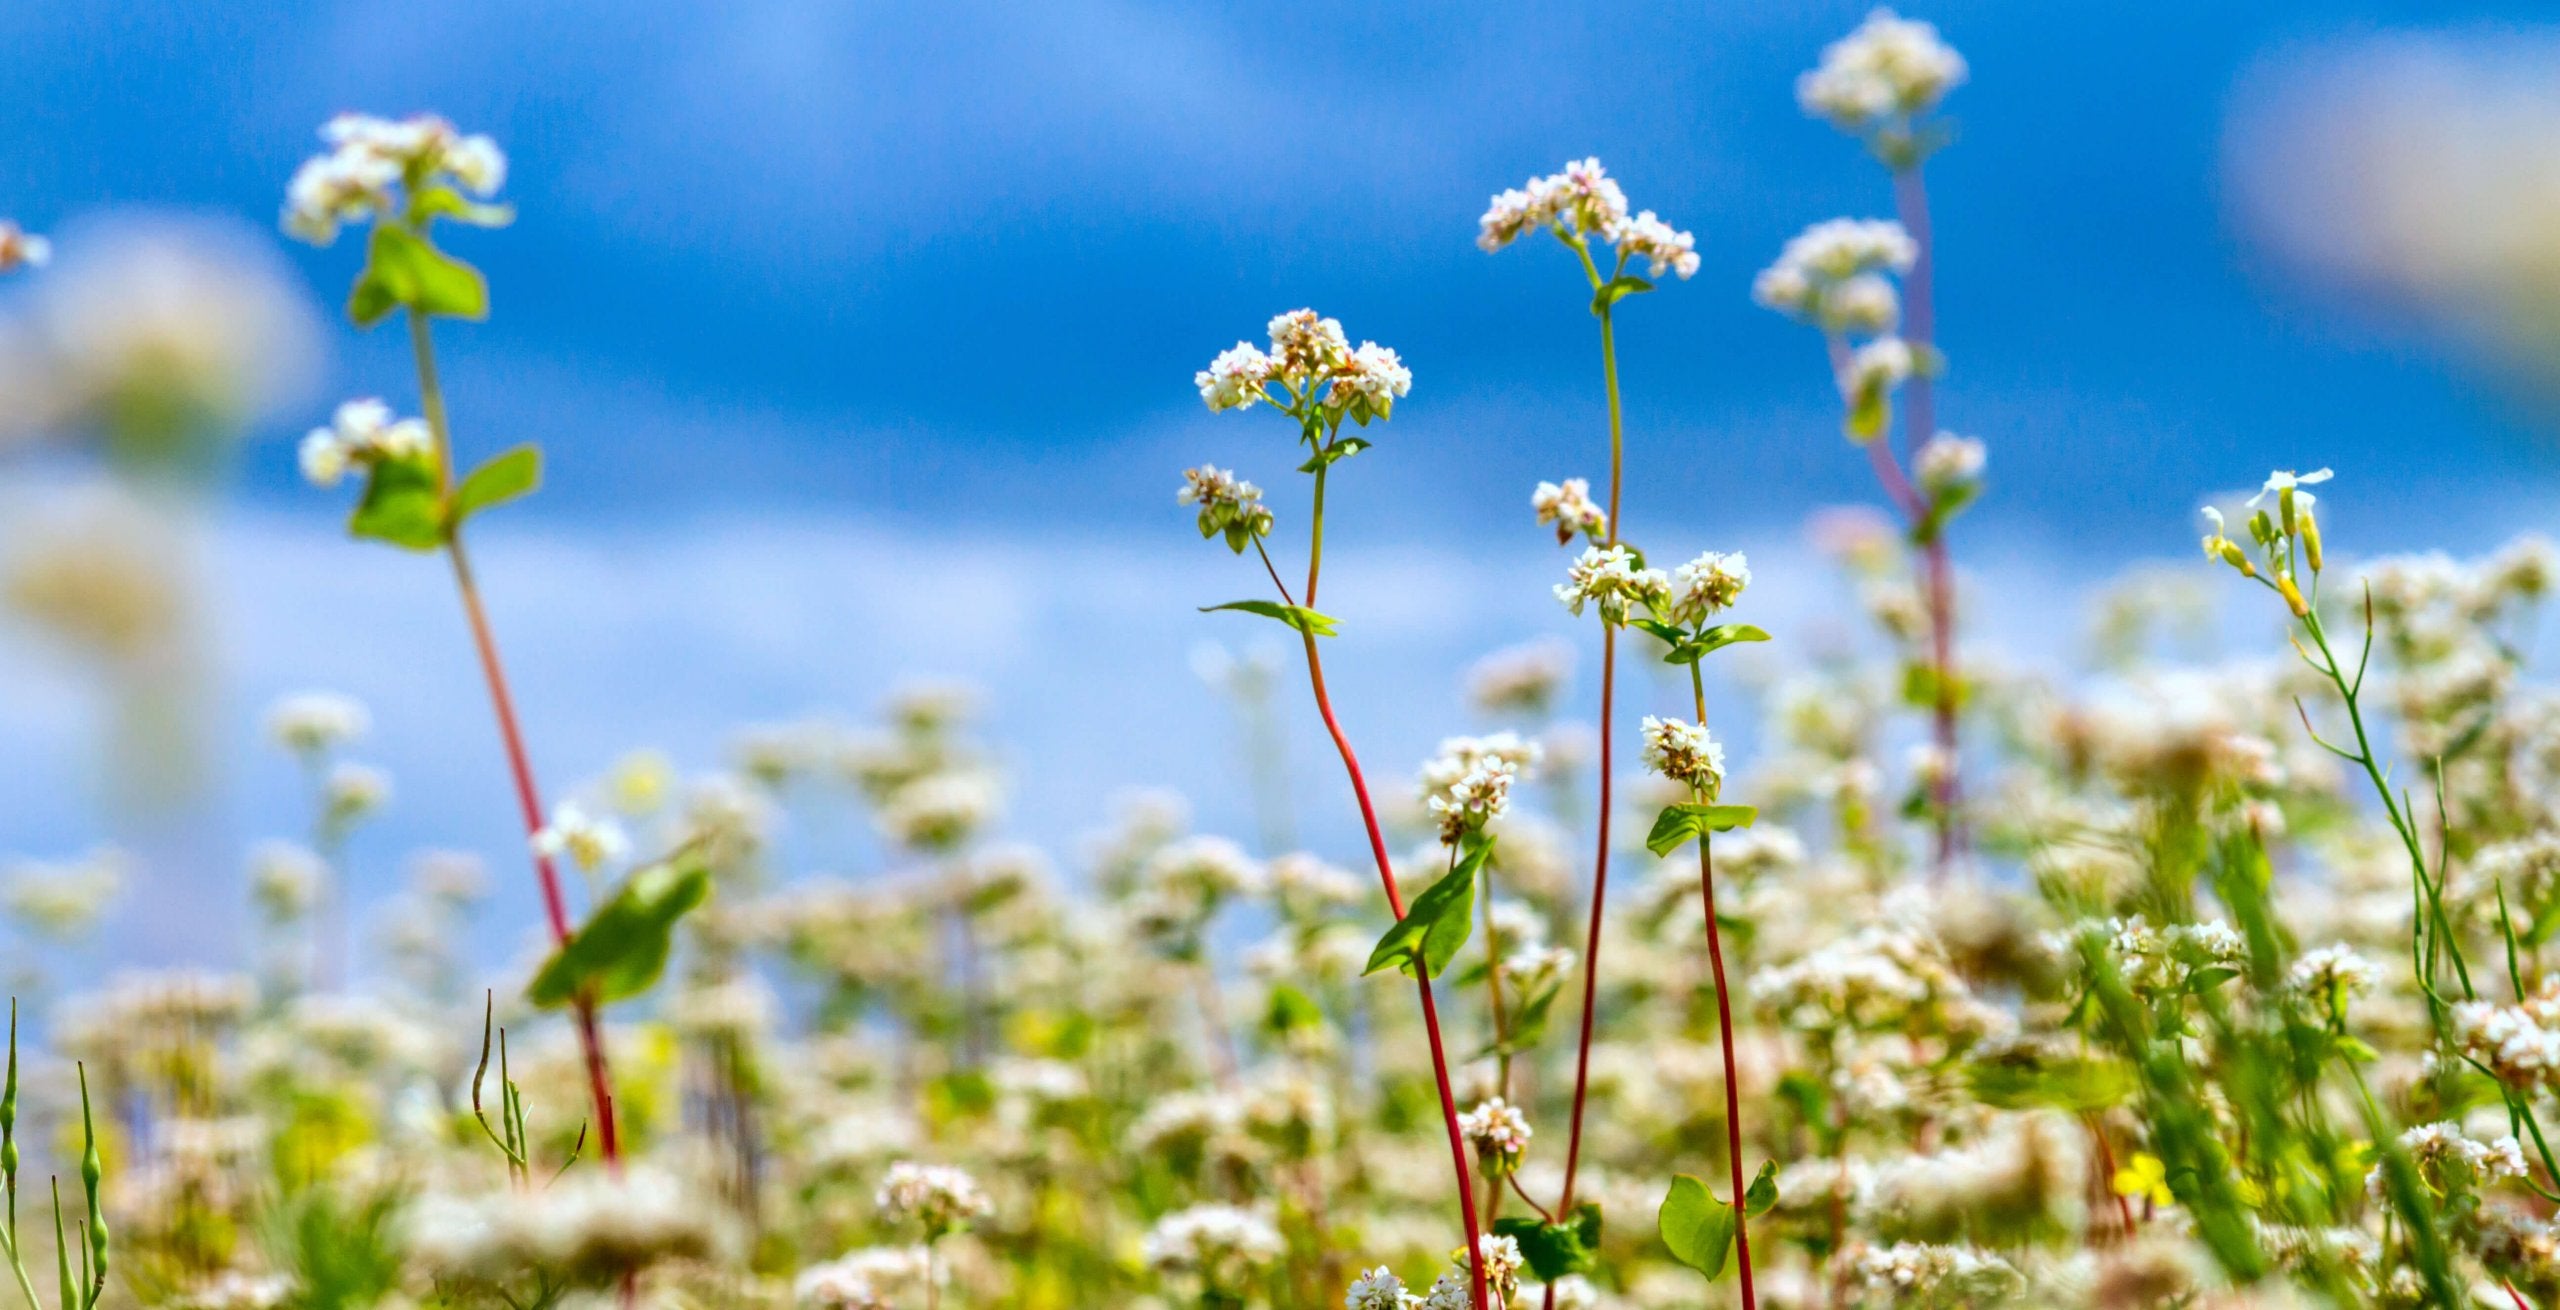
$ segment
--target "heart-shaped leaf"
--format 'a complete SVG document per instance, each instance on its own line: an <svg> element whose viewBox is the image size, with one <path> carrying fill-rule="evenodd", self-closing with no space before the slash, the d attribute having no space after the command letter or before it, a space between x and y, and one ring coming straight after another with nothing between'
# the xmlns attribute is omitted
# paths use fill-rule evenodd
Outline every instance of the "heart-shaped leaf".
<svg viewBox="0 0 2560 1310"><path fill-rule="evenodd" d="M538 448L529 444L515 447L498 455L471 472L456 489L451 510L451 520L457 526L480 511L525 495L538 488L541 476L541 456Z"/></svg>
<svg viewBox="0 0 2560 1310"><path fill-rule="evenodd" d="M649 865L633 873L546 962L528 987L529 998L542 1007L559 1007L585 996L597 1005L638 995L654 985L671 954L673 930L680 919L710 896L710 869L694 852L686 851L667 861Z"/></svg>
<svg viewBox="0 0 2560 1310"><path fill-rule="evenodd" d="M1364 977L1393 967L1411 974L1418 963L1426 976L1435 978L1445 971L1472 933L1475 878L1492 850L1492 839L1480 835L1471 840L1456 866L1408 905L1406 914L1379 940L1363 972Z"/></svg>
<svg viewBox="0 0 2560 1310"><path fill-rule="evenodd" d="M1675 1258L1713 1280L1721 1277L1727 1267L1739 1221L1734 1207L1715 1197L1704 1182L1691 1175L1676 1175L1658 1212L1658 1233Z"/></svg>
<svg viewBox="0 0 2560 1310"><path fill-rule="evenodd" d="M1646 847L1657 856L1664 856L1688 841L1705 833L1751 826L1756 816L1756 808L1751 806L1683 803L1664 807L1646 839Z"/></svg>

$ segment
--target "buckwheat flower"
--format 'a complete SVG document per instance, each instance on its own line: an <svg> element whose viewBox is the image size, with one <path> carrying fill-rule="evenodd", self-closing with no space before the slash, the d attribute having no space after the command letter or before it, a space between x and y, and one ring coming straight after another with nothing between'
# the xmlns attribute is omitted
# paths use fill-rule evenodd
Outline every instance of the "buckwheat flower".
<svg viewBox="0 0 2560 1310"><path fill-rule="evenodd" d="M7 869L5 883L0 883L0 900L11 917L33 932L62 941L84 936L99 924L127 881L132 861L123 851L103 846L75 860L60 862L15 861Z"/></svg>
<svg viewBox="0 0 2560 1310"><path fill-rule="evenodd" d="M1621 216L1609 224L1602 234L1623 258L1646 260L1652 276L1659 278L1667 272L1673 272L1684 280L1694 275L1700 265L1692 234L1672 228L1647 209L1631 218Z"/></svg>
<svg viewBox="0 0 2560 1310"><path fill-rule="evenodd" d="M1695 624L1733 606L1752 580L1746 556L1739 552L1728 554L1706 552L1673 570L1670 580L1669 621L1682 625Z"/></svg>
<svg viewBox="0 0 2560 1310"><path fill-rule="evenodd" d="M994 1206L976 1180L958 1168L902 1161L891 1165L874 1199L885 1221L895 1225L914 1220L923 1228L928 1244L991 1213Z"/></svg>
<svg viewBox="0 0 2560 1310"><path fill-rule="evenodd" d="M1259 1211L1221 1204L1202 1204L1164 1216L1148 1231L1141 1246L1146 1264L1160 1272L1197 1277L1208 1290L1231 1295L1241 1292L1251 1278L1280 1258L1286 1246L1270 1219Z"/></svg>
<svg viewBox="0 0 2560 1310"><path fill-rule="evenodd" d="M1899 292L1891 281L1879 274L1865 271L1823 289L1817 299L1812 293L1808 282L1804 295L1805 313L1819 327L1829 332L1857 338L1890 334L1899 326L1901 307Z"/></svg>
<svg viewBox="0 0 2560 1310"><path fill-rule="evenodd" d="M2560 977L2546 979L2539 989L2511 1006L2482 1001L2457 1002L2450 1010L2450 1027L2454 1043L2464 1054L2486 1066L2501 1083L2523 1092L2560 1087Z"/></svg>
<svg viewBox="0 0 2560 1310"><path fill-rule="evenodd" d="M1570 477L1561 483L1540 482L1534 490L1531 503L1538 523L1555 528L1558 545L1568 544L1577 533L1597 544L1606 537L1608 514L1590 498L1588 480Z"/></svg>
<svg viewBox="0 0 2560 1310"><path fill-rule="evenodd" d="M1487 211L1480 219L1479 248L1489 253L1502 249L1527 231L1544 225L1551 217L1526 189L1507 189L1491 198Z"/></svg>
<svg viewBox="0 0 2560 1310"><path fill-rule="evenodd" d="M1267 325L1272 369L1277 376L1302 386L1328 376L1347 364L1353 353L1339 321L1304 307L1275 316Z"/></svg>
<svg viewBox="0 0 2560 1310"><path fill-rule="evenodd" d="M1432 758L1426 761L1419 772L1420 793L1425 799L1446 791L1488 759L1509 766L1517 779L1525 779L1535 770L1544 755L1540 745L1513 732L1505 731L1482 736L1460 736L1443 739Z"/></svg>
<svg viewBox="0 0 2560 1310"><path fill-rule="evenodd" d="M1654 605L1668 600L1669 578L1662 570L1639 567L1635 553L1625 546L1592 546L1569 567L1568 581L1553 588L1556 598L1577 616L1587 603L1596 605L1603 623L1624 625L1632 604Z"/></svg>
<svg viewBox="0 0 2560 1310"><path fill-rule="evenodd" d="M2342 1004L2345 997L2370 991L2377 976L2376 966L2345 944L2334 944L2307 952L2297 959L2287 972L2286 983L2292 990L2323 1005Z"/></svg>
<svg viewBox="0 0 2560 1310"><path fill-rule="evenodd" d="M1464 1138L1474 1146L1489 1168L1507 1172L1516 1169L1534 1130L1520 1109L1495 1095L1459 1116L1459 1127Z"/></svg>
<svg viewBox="0 0 2560 1310"><path fill-rule="evenodd" d="M298 843L272 840L262 842L251 851L248 866L252 897L268 920L285 924L301 918L313 909L329 879L328 867L316 854Z"/></svg>
<svg viewBox="0 0 2560 1310"><path fill-rule="evenodd" d="M1553 707L1572 671L1573 649L1570 644L1551 637L1496 651L1478 660L1466 674L1466 693L1472 705L1481 712L1544 715Z"/></svg>
<svg viewBox="0 0 2560 1310"><path fill-rule="evenodd" d="M1980 480L1987 459L1985 446L1981 441L1941 431L1922 444L1913 457L1915 475L1922 489L1934 498L1941 499L1973 489Z"/></svg>
<svg viewBox="0 0 2560 1310"><path fill-rule="evenodd" d="M1935 108L1947 93L1967 78L1966 61L1943 41L1930 23L1902 19L1889 9L1878 8L1856 30L1826 47L1817 67L1798 79L1797 98L1807 114L1827 119L1842 131L1863 136L1894 120L1907 119Z"/></svg>
<svg viewBox="0 0 2560 1310"><path fill-rule="evenodd" d="M507 161L492 139L484 135L464 135L440 117L422 114L398 121L350 112L333 117L319 131L329 150L302 163L289 182L282 226L287 233L317 246L331 244L342 226L390 214L399 202L394 189L404 184L423 189L448 186L486 198L503 185ZM460 204L458 192L445 197L454 202L432 210L437 215L483 226L507 222L506 210Z"/></svg>
<svg viewBox="0 0 2560 1310"><path fill-rule="evenodd" d="M2410 1128L2398 1140L2427 1186L2443 1197L2468 1196L2503 1179L2528 1177L2528 1165L2518 1139L2511 1134L2486 1143L2467 1137L2456 1123L2437 1122ZM2379 1164L2369 1171L2366 1181L2368 1195L2379 1203L2387 1198L2384 1171Z"/></svg>
<svg viewBox="0 0 2560 1310"><path fill-rule="evenodd" d="M921 1247L874 1247L855 1250L842 1257L803 1269L793 1282L794 1300L811 1310L895 1310L910 1300L909 1294L925 1286L934 1277L929 1254Z"/></svg>
<svg viewBox="0 0 2560 1310"><path fill-rule="evenodd" d="M1418 1310L1473 1310L1473 1300L1469 1278L1466 1274L1457 1272L1443 1272L1436 1280L1426 1296L1420 1299Z"/></svg>
<svg viewBox="0 0 2560 1310"><path fill-rule="evenodd" d="M1417 1299L1407 1292L1405 1284L1387 1266L1379 1266L1360 1276L1348 1288L1344 1301L1344 1310L1410 1310Z"/></svg>
<svg viewBox="0 0 2560 1310"><path fill-rule="evenodd" d="M1840 285L1863 274L1885 272L1899 275L1909 272L1918 258L1918 243L1897 220L1843 218L1820 221L1809 226L1785 244L1772 268L1792 270L1816 287Z"/></svg>
<svg viewBox="0 0 2560 1310"><path fill-rule="evenodd" d="M1665 777L1712 798L1720 791L1725 769L1724 751L1704 727L1681 720L1647 716L1642 722L1646 766Z"/></svg>
<svg viewBox="0 0 2560 1310"><path fill-rule="evenodd" d="M1260 350L1248 343L1240 342L1214 358L1209 367L1195 374L1195 383L1204 401L1213 412L1241 408L1263 398L1263 388L1273 374L1273 362Z"/></svg>
<svg viewBox="0 0 2560 1310"><path fill-rule="evenodd" d="M1439 826L1441 843L1454 846L1470 834L1479 833L1506 808L1510 789L1518 771L1512 763L1494 756L1481 756L1460 778L1429 798L1428 807Z"/></svg>
<svg viewBox="0 0 2560 1310"><path fill-rule="evenodd" d="M272 704L264 716L267 735L280 746L297 755L314 756L361 738L370 728L370 717L364 705L353 697L331 692L311 691L284 696Z"/></svg>
<svg viewBox="0 0 2560 1310"><path fill-rule="evenodd" d="M1519 1276L1526 1264L1515 1238L1504 1235L1487 1233L1480 1237L1477 1249L1482 1262L1482 1270L1488 1293L1498 1305L1511 1305L1518 1289ZM1459 1284L1462 1294L1468 1290L1464 1272L1469 1268L1468 1253L1462 1248L1453 1254L1453 1262L1459 1272Z"/></svg>
<svg viewBox="0 0 2560 1310"><path fill-rule="evenodd" d="M1394 401L1409 394L1413 378L1394 350L1366 340L1337 367L1326 401L1337 412L1360 405L1381 418L1389 416Z"/></svg>
<svg viewBox="0 0 2560 1310"><path fill-rule="evenodd" d="M574 802L564 802L555 807L550 822L537 831L529 841L533 852L547 858L566 857L587 873L595 873L628 857L631 843L620 825L609 819L592 816Z"/></svg>
<svg viewBox="0 0 2560 1310"><path fill-rule="evenodd" d="M1867 1250L1857 1258L1857 1268L1871 1289L1924 1305L1996 1304L2020 1290L2024 1282L2013 1266L1994 1254L1969 1247L1903 1242Z"/></svg>
<svg viewBox="0 0 2560 1310"><path fill-rule="evenodd" d="M874 817L881 830L902 845L921 850L948 850L961 845L995 818L1001 801L995 778L983 771L971 768L931 773L897 787L878 808Z"/></svg>
<svg viewBox="0 0 2560 1310"><path fill-rule="evenodd" d="M369 467L381 461L415 459L430 454L433 435L423 419L396 419L390 407L380 399L364 398L341 403L328 426L311 430L298 451L304 477L318 487L333 487L351 468Z"/></svg>
<svg viewBox="0 0 2560 1310"><path fill-rule="evenodd" d="M378 809L391 798L390 777L377 768L350 762L342 762L332 767L323 784L323 802L332 823L349 823Z"/></svg>
<svg viewBox="0 0 2560 1310"><path fill-rule="evenodd" d="M1184 471L1185 485L1177 494L1178 504L1199 506L1198 527L1204 540L1222 534L1238 554L1256 539L1268 536L1273 524L1272 512L1261 503L1261 488L1211 464Z"/></svg>
<svg viewBox="0 0 2560 1310"><path fill-rule="evenodd" d="M26 268L41 267L51 261L51 244L45 237L27 232L12 220L0 219L0 275Z"/></svg>
<svg viewBox="0 0 2560 1310"><path fill-rule="evenodd" d="M1855 350L1841 372L1840 389L1844 397L1854 400L1898 387L1912 376L1916 367L1916 357L1908 343L1898 338L1887 337L1868 342Z"/></svg>

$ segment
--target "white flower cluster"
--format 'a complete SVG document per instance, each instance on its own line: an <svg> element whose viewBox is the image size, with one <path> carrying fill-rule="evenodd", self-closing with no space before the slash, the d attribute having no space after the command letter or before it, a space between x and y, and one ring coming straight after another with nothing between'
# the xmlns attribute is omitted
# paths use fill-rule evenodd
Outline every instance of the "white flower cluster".
<svg viewBox="0 0 2560 1310"><path fill-rule="evenodd" d="M1560 483L1540 482L1534 490L1531 503L1538 523L1555 528L1559 545L1568 544L1577 533L1596 543L1602 541L1607 533L1608 517L1606 511L1591 499L1587 479L1569 478Z"/></svg>
<svg viewBox="0 0 2560 1310"><path fill-rule="evenodd" d="M352 697L333 692L311 691L284 696L272 704L264 717L267 734L276 744L297 755L319 755L359 739L370 729L370 716L364 704Z"/></svg>
<svg viewBox="0 0 2560 1310"><path fill-rule="evenodd" d="M924 1287L932 1276L931 1258L922 1247L876 1247L858 1249L836 1259L806 1268L794 1279L795 1302L809 1310L893 1310L913 1299L903 1294Z"/></svg>
<svg viewBox="0 0 2560 1310"><path fill-rule="evenodd" d="M1478 660L1465 675L1467 698L1476 709L1489 714L1512 713L1543 715L1555 704L1571 674L1574 656L1572 645L1550 636L1496 651Z"/></svg>
<svg viewBox="0 0 2560 1310"><path fill-rule="evenodd" d="M1638 556L1626 546L1591 546L1569 567L1567 580L1553 588L1556 598L1578 617L1587 603L1596 606L1603 623L1623 627L1634 605L1653 607L1667 603L1671 580L1662 570L1640 566Z"/></svg>
<svg viewBox="0 0 2560 1310"><path fill-rule="evenodd" d="M895 1225L913 1219L921 1225L929 1243L993 1212L992 1202L971 1174L954 1167L903 1161L892 1164L876 1194L875 1203L885 1221Z"/></svg>
<svg viewBox="0 0 2560 1310"><path fill-rule="evenodd" d="M902 784L886 796L874 815L880 830L902 845L915 850L949 850L961 845L995 818L1003 798L996 777L979 768L954 768L936 771Z"/></svg>
<svg viewBox="0 0 2560 1310"><path fill-rule="evenodd" d="M1724 778L1725 761L1723 748L1703 726L1678 719L1647 716L1642 723L1645 764L1664 777L1712 798L1717 794Z"/></svg>
<svg viewBox="0 0 2560 1310"><path fill-rule="evenodd" d="M2021 1289L2024 1281L2013 1266L1995 1254L1963 1246L1903 1242L1867 1250L1858 1256L1857 1267L1870 1289L1917 1304L1950 1306L1997 1303Z"/></svg>
<svg viewBox="0 0 2560 1310"><path fill-rule="evenodd" d="M737 1243L726 1209L686 1190L670 1176L650 1169L632 1169L618 1176L599 1170L580 1171L540 1191L501 1190L470 1196L429 1197L409 1207L407 1215L411 1253L425 1268L445 1277L489 1284L536 1269L587 1287L605 1285L656 1263L718 1259Z"/></svg>
<svg viewBox="0 0 2560 1310"><path fill-rule="evenodd" d="M1241 408L1259 401L1292 410L1309 401L1318 402L1336 421L1347 413L1357 419L1390 417L1393 402L1409 394L1412 376L1394 351L1371 341L1352 348L1338 320L1319 316L1310 308L1277 315L1268 324L1270 347L1267 352L1243 341L1219 355L1194 378L1204 402L1215 412ZM1283 405L1269 389L1276 384L1288 395Z"/></svg>
<svg viewBox="0 0 2560 1310"><path fill-rule="evenodd" d="M1484 737L1457 737L1444 740L1433 758L1420 771L1420 789L1444 844L1455 845L1469 833L1480 832L1507 807L1511 785L1532 771L1540 758L1539 746L1513 733L1503 732Z"/></svg>
<svg viewBox="0 0 2560 1310"><path fill-rule="evenodd" d="M2339 943L2307 951L2295 960L2287 971L2286 980L2288 988L2325 1006L2371 990L2378 974L2374 964L2349 946Z"/></svg>
<svg viewBox="0 0 2560 1310"><path fill-rule="evenodd" d="M1625 194L1594 157L1569 162L1560 172L1532 179L1524 186L1496 194L1480 221L1479 247L1488 252L1500 250L1528 232L1547 227L1576 241L1594 233L1614 248L1621 261L1644 259L1655 278L1671 272L1684 279L1694 275L1699 266L1692 234L1674 229L1649 210L1630 215Z"/></svg>
<svg viewBox="0 0 2560 1310"><path fill-rule="evenodd" d="M1662 617L1669 622L1685 626L1697 624L1735 604L1752 580L1746 556L1739 552L1724 554L1710 551L1674 569L1670 575L1669 598Z"/></svg>
<svg viewBox="0 0 2560 1310"><path fill-rule="evenodd" d="M47 238L26 231L12 220L0 219L0 275L26 268L41 267L50 262L52 250Z"/></svg>
<svg viewBox="0 0 2560 1310"><path fill-rule="evenodd" d="M2211 920L2154 927L2142 914L2082 924L2078 929L2048 936L2047 945L2058 953L2070 953L2081 933L2097 933L2114 956L2126 985L2136 993L2153 997L2181 992L2199 970L2238 967L2246 960L2246 941L2224 920Z"/></svg>
<svg viewBox="0 0 2560 1310"><path fill-rule="evenodd" d="M1786 243L1776 261L1756 276L1752 295L1759 304L1833 333L1867 337L1890 332L1899 323L1899 297L1887 275L1907 274L1918 257L1918 245L1898 221L1838 218L1814 224Z"/></svg>
<svg viewBox="0 0 2560 1310"><path fill-rule="evenodd" d="M2459 1125L2451 1122L2434 1122L2403 1131L2398 1140L2427 1185L2443 1195L2472 1194L2502 1179L2528 1177L2529 1169L2519 1140L2511 1134L2486 1142L2466 1136ZM2367 1194L2378 1203L2386 1199L2385 1169L2378 1164L2367 1173Z"/></svg>
<svg viewBox="0 0 2560 1310"><path fill-rule="evenodd" d="M1796 86L1799 103L1808 114L1827 119L1843 131L1862 136L1900 124L1934 109L1948 92L1965 80L1968 70L1962 57L1942 40L1933 24L1899 18L1892 10L1877 8L1857 30L1824 48L1818 67L1801 75Z"/></svg>
<svg viewBox="0 0 2560 1310"><path fill-rule="evenodd" d="M1525 1114L1499 1095L1483 1101L1459 1116L1460 1133L1493 1166L1506 1173L1516 1168L1534 1132Z"/></svg>
<svg viewBox="0 0 2560 1310"><path fill-rule="evenodd" d="M593 815L575 802L564 802L555 807L549 822L534 833L528 842L536 855L553 859L566 857L585 873L594 874L627 858L631 848L628 836L617 822L610 818Z"/></svg>
<svg viewBox="0 0 2560 1310"><path fill-rule="evenodd" d="M1379 1266L1357 1277L1347 1290L1344 1301L1344 1310L1410 1310L1420 1299L1407 1291L1405 1283L1386 1266Z"/></svg>
<svg viewBox="0 0 2560 1310"><path fill-rule="evenodd" d="M1935 500L1944 500L1952 496L1970 494L1978 485L1987 462L1986 448L1980 440L1941 431L1923 443L1913 456L1914 473L1919 486Z"/></svg>
<svg viewBox="0 0 2560 1310"><path fill-rule="evenodd" d="M1211 464L1184 471L1185 484L1177 494L1177 504L1199 506L1198 526L1203 539L1223 534L1239 553L1255 539L1269 536L1273 523L1273 513L1261 501L1261 488Z"/></svg>
<svg viewBox="0 0 2560 1310"><path fill-rule="evenodd" d="M299 464L304 477L316 487L335 487L351 468L369 468L381 462L423 459L432 451L432 432L424 420L417 418L396 419L390 407L379 399L365 398L345 402L336 409L330 426L312 429L299 446Z"/></svg>
<svg viewBox="0 0 2560 1310"><path fill-rule="evenodd" d="M1160 1272L1195 1276L1210 1290L1238 1292L1254 1274L1280 1258L1286 1246L1269 1217L1260 1211L1220 1204L1202 1204L1163 1216L1146 1234L1141 1249L1146 1264Z"/></svg>
<svg viewBox="0 0 2560 1310"><path fill-rule="evenodd" d="M390 212L396 202L394 188L406 185L415 194L449 185L485 199L505 183L506 160L492 139L484 135L463 135L443 119L427 114L396 121L360 114L340 114L323 126L320 135L331 149L306 160L289 181L282 227L288 234L317 246L332 243L342 225L363 222Z"/></svg>
<svg viewBox="0 0 2560 1310"><path fill-rule="evenodd" d="M2560 975L2546 979L2539 989L2512 1006L2485 1001L2468 1001L2455 1004L2450 1013L2452 1036L2462 1053L2488 1067L2503 1084L2520 1091L2560 1088Z"/></svg>

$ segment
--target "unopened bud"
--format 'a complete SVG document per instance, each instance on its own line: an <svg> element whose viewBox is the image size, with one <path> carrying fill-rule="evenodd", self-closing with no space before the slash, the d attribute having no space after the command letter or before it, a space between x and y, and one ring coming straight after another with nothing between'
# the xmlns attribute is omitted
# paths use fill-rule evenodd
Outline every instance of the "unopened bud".
<svg viewBox="0 0 2560 1310"><path fill-rule="evenodd" d="M2289 574L2278 573L2274 575L2276 584L2286 601L2291 612L2297 619L2309 617L2310 609L2304 597Z"/></svg>
<svg viewBox="0 0 2560 1310"><path fill-rule="evenodd" d="M2299 515L2301 541L2304 547L2307 563L2313 572L2318 573L2323 569L2323 556L2322 543L2315 515L2310 508L2304 506Z"/></svg>

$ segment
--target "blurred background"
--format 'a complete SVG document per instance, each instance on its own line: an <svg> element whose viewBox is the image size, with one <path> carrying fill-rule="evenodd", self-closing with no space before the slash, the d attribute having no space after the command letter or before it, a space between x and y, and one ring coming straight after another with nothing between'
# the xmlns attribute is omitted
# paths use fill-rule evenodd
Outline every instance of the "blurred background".
<svg viewBox="0 0 2560 1310"><path fill-rule="evenodd" d="M259 727L278 695L324 687L364 699L392 799L346 852L360 905L421 845L474 849L492 861L501 923L530 925L531 892L486 704L442 563L343 539L344 497L301 485L293 442L343 397L416 405L403 339L349 328L337 311L361 251L290 246L274 230L283 184L332 112L438 112L507 149L515 226L450 240L491 277L494 318L439 332L459 444L468 456L538 439L551 459L543 494L476 525L482 573L542 773L565 796L631 748L659 747L689 772L722 767L741 725L869 712L901 678L950 674L975 681L1009 778L1007 831L1061 844L1098 825L1115 790L1178 782L1210 831L1250 825L1233 715L1201 672L1269 635L1193 607L1254 593L1249 567L1200 540L1172 497L1184 465L1213 460L1271 488L1286 541L1304 519L1286 424L1202 409L1190 373L1279 310L1310 304L1403 353L1415 392L1337 485L1327 608L1347 625L1328 662L1348 726L1379 774L1398 775L1468 720L1457 676L1486 650L1544 634L1589 639L1547 594L1563 563L1526 510L1536 480L1606 474L1598 355L1578 269L1546 242L1488 258L1472 242L1488 194L1595 153L1640 205L1697 234L1701 272L1620 312L1631 473L1626 525L1658 553L1744 549L1761 577L1745 614L1788 638L1763 661L1802 659L1861 624L1803 531L1820 506L1875 501L1811 336L1749 303L1750 276L1808 222L1891 212L1885 175L1850 142L1795 107L1793 79L1866 5L898 3L105 3L0 8L0 114L14 125L0 213L54 238L55 266L0 287L0 856L64 862L111 840L129 853L111 955L220 960L236 952L248 844L307 822L307 783ZM1947 105L1962 137L1932 161L1947 425L1990 444L1990 493L1957 532L1970 640L2018 663L2070 666L2092 589L2130 565L2193 558L2198 503L2283 467L2337 466L2323 521L2352 550L2479 549L2552 519L2549 359L2560 295L2560 34L2518 25L2532 5L1946 5L1923 9L1973 67ZM1347 838L1340 785L1291 676L1281 683L1301 823L1319 847ZM854 824L793 836L815 863L855 872L877 859Z"/></svg>

